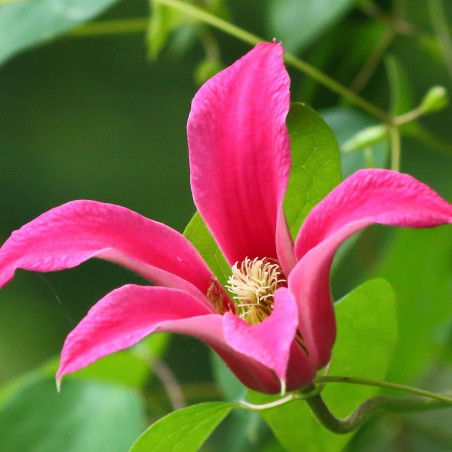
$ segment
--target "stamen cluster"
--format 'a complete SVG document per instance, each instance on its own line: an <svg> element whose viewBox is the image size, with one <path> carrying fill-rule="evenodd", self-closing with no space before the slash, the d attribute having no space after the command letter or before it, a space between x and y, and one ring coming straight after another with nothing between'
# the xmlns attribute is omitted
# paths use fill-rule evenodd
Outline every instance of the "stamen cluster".
<svg viewBox="0 0 452 452"><path fill-rule="evenodd" d="M226 288L233 294L233 298L237 301L238 315L250 324L253 325L260 323L271 314L273 309L274 295L275 291L285 282L284 275L279 264L267 258L260 259L258 258L252 259L246 258L241 264L235 263L232 268L232 273L227 282Z"/></svg>

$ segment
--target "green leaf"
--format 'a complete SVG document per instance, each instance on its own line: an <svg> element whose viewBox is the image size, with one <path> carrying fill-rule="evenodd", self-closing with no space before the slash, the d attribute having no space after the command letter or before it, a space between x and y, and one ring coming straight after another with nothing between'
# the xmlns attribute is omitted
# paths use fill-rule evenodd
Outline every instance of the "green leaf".
<svg viewBox="0 0 452 452"><path fill-rule="evenodd" d="M397 338L397 325L395 295L389 284L384 279L374 279L363 284L343 298L335 307L338 333L333 352L330 370L330 375L349 376L377 379L384 379L390 363ZM333 451L340 450L352 435L336 435L323 428L312 415L304 401L296 401L261 413L283 446L290 451L298 452L303 444L303 451ZM367 386L327 384L321 395L335 416L344 417L350 414L360 403L376 394L379 389ZM250 392L253 403L264 403L274 399L272 397Z"/></svg>
<svg viewBox="0 0 452 452"><path fill-rule="evenodd" d="M184 234L196 248L208 265L211 270L216 276L222 285L225 285L230 273L230 268L224 257L206 226L199 213L195 213L185 229Z"/></svg>
<svg viewBox="0 0 452 452"><path fill-rule="evenodd" d="M147 452L151 450L154 452L180 451L181 452L196 452L220 422L224 419L234 406L234 403L222 402L207 402L182 409L174 412L159 420L145 431L134 444L129 452Z"/></svg>
<svg viewBox="0 0 452 452"><path fill-rule="evenodd" d="M287 125L290 137L292 164L288 188L284 200L284 207L286 216L292 236L295 238L302 223L312 208L321 200L337 185L341 182L341 168L339 147L333 132L320 115L307 105L293 102L287 120Z"/></svg>
<svg viewBox="0 0 452 452"><path fill-rule="evenodd" d="M34 372L30 377L21 380L0 407L0 450L5 451L38 452L76 452L115 451L122 452L126 450L144 427L143 405L138 394L124 387L93 382L71 380L66 382L61 393L57 393L54 379Z"/></svg>
<svg viewBox="0 0 452 452"><path fill-rule="evenodd" d="M117 0L33 0L6 5L0 8L0 64L15 54L28 48L51 40L73 28L95 17L114 4Z"/></svg>
<svg viewBox="0 0 452 452"><path fill-rule="evenodd" d="M381 168L385 168L388 157L388 145L386 141L379 142L372 147L370 154L370 158L363 153L359 152L346 152L344 148L345 143L362 130L377 124L374 120L364 113L356 110L340 107L336 107L321 111L322 117L332 129L335 134L340 146L341 150L342 176L345 178L360 169L370 166Z"/></svg>
<svg viewBox="0 0 452 452"><path fill-rule="evenodd" d="M267 10L267 20L269 31L269 35L278 37L284 44L286 51L291 52L297 52L304 48L346 15L353 5L353 0L270 0Z"/></svg>
<svg viewBox="0 0 452 452"><path fill-rule="evenodd" d="M152 1L152 10L147 33L147 38L148 54L150 58L156 59L167 42L170 35L179 28L187 24L187 20L181 12L174 8L173 8Z"/></svg>
<svg viewBox="0 0 452 452"><path fill-rule="evenodd" d="M452 308L450 290L452 286L452 262L450 258L452 250L452 235L449 227L424 230L402 229L395 231L392 240L388 242L380 263L373 273L383 276L390 282L397 294L400 337L396 348L394 361L389 373L389 380L412 385L418 376L439 353L447 340L445 336L452 314Z"/></svg>

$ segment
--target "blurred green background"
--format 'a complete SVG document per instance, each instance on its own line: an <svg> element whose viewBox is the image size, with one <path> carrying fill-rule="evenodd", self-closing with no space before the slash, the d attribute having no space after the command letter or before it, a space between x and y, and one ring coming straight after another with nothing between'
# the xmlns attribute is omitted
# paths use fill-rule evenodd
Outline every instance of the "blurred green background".
<svg viewBox="0 0 452 452"><path fill-rule="evenodd" d="M193 97L202 79L219 67L229 65L251 47L234 38L192 21L177 23L160 51L146 40L145 30L109 35L64 35L51 42L27 49L4 62L0 69L0 239L5 240L13 230L50 208L74 199L92 199L122 205L182 231L195 210L190 191L185 125ZM450 65L430 16L433 0L379 1L235 0L193 2L268 40L276 36L290 50L345 85L355 87L365 97L387 111L398 89L404 113L416 106L430 86L439 85L452 89ZM378 226L364 232L335 269L331 288L337 299L371 276L383 276L393 284L400 304L401 338L388 379L439 389L451 389L451 264L452 232L444 227L427 231L390 231ZM94 303L111 290L127 282L142 282L137 276L106 262L92 261L72 270L41 275L19 271L13 282L0 293L0 383L7 383L40 365L60 352L64 338ZM402 130L402 170L427 183L449 200L452 195L452 110L451 106ZM449 417L411 416L393 423L386 421L376 422L359 433L347 447L357 450L452 450L450 409ZM309 77L290 68L293 100L306 102L322 114L335 132L341 145L376 120L349 105ZM163 358L181 384L199 390L198 400L218 399L222 395L212 386L213 378L207 347L189 338L174 337ZM126 0L117 3L94 20L101 21L149 17L149 4L143 0ZM254 420L240 447L250 449L252 438L258 450L278 450L267 430ZM363 150L343 156L344 175L367 165ZM387 165L388 143L384 140L370 147L377 166ZM2 15L11 5L0 6L0 52L7 44L7 35L1 31ZM36 443L22 445L23 450L59 450L49 443L42 449ZM445 1L444 21L452 27L452 3ZM229 435L237 428L231 420L217 435ZM396 26L387 20L397 7L401 13ZM160 415L171 409L165 400L157 411ZM82 443L69 450L96 450ZM373 54L375 66L361 72ZM210 450L222 450L218 442L211 441ZM19 450L16 443L4 443L12 450ZM132 439L144 429L129 433ZM159 54L158 58L149 59L148 53Z"/></svg>

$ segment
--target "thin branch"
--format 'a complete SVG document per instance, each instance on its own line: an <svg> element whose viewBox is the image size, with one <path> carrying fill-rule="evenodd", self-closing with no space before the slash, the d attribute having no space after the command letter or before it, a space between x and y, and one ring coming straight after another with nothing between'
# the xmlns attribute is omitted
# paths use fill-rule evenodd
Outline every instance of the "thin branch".
<svg viewBox="0 0 452 452"><path fill-rule="evenodd" d="M168 396L170 400L173 410L177 410L185 407L186 405L185 399L180 385L174 375L170 369L163 361L159 359L154 357L152 360L152 368L155 374L159 379L163 385Z"/></svg>
<svg viewBox="0 0 452 452"><path fill-rule="evenodd" d="M354 384L372 386L388 389L394 389L410 393L419 396L425 397L452 404L452 395L448 394L440 394L405 385L384 381L353 377L333 376L328 376L324 377L320 376L314 379L314 383L339 383Z"/></svg>
<svg viewBox="0 0 452 452"><path fill-rule="evenodd" d="M360 92L365 86L373 75L386 52L396 36L396 33L393 27L388 27L381 35L366 61L357 75L351 84L350 89L355 92Z"/></svg>
<svg viewBox="0 0 452 452"><path fill-rule="evenodd" d="M401 142L400 131L397 125L392 125L389 127L389 131L391 143L391 169L395 171L400 171L401 151Z"/></svg>
<svg viewBox="0 0 452 452"><path fill-rule="evenodd" d="M67 33L67 37L86 37L101 36L116 35L132 33L141 33L146 31L148 26L148 18L138 17L140 18L122 19L93 22L80 26Z"/></svg>
<svg viewBox="0 0 452 452"><path fill-rule="evenodd" d="M386 123L391 123L391 117L384 111L347 88L306 62L290 54L285 54L285 61L292 66L311 77L326 87L335 92L351 103L361 108ZM152 0L155 2L174 8L187 14L203 22L211 25L243 41L253 45L265 40L246 31L203 10L193 5L184 2L180 0Z"/></svg>

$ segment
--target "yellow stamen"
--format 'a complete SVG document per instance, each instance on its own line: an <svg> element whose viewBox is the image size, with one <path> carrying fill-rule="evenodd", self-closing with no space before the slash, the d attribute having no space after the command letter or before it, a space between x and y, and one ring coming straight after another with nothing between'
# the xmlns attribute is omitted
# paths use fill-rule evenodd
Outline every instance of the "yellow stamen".
<svg viewBox="0 0 452 452"><path fill-rule="evenodd" d="M229 277L226 287L233 294L233 298L238 301L237 305L239 316L252 325L260 323L271 314L273 308L274 294L278 287L285 283L284 275L278 263L266 258L262 259L256 258L252 260L246 258L238 267L238 262L233 265L232 270L232 276Z"/></svg>

